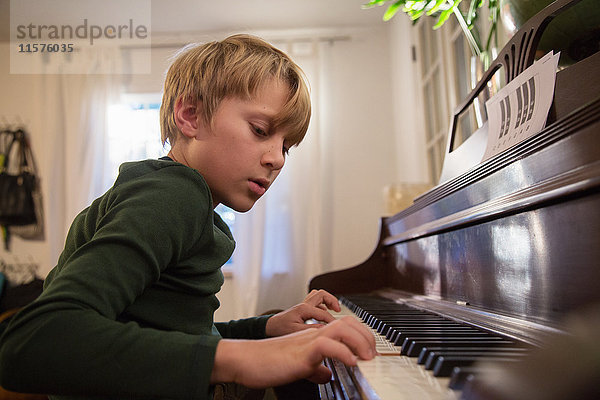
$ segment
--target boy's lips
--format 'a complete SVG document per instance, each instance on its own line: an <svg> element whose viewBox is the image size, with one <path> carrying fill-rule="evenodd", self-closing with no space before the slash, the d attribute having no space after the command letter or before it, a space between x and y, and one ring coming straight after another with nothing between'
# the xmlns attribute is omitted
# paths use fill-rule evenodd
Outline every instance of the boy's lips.
<svg viewBox="0 0 600 400"><path fill-rule="evenodd" d="M259 179L249 179L248 181L248 185L251 191L256 194L260 196L261 196L265 193L269 186L270 182L269 180L261 178L257 178Z"/></svg>

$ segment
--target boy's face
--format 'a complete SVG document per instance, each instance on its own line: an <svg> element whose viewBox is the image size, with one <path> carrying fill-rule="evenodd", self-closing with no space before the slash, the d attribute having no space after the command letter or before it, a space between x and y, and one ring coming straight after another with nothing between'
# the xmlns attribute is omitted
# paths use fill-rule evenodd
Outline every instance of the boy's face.
<svg viewBox="0 0 600 400"><path fill-rule="evenodd" d="M286 139L287 131L280 128L274 129L271 121L283 108L288 98L289 90L287 85L276 80L271 80L262 85L252 99L248 100L232 97L223 99L213 116L212 126L203 122L202 118L198 115L198 124L192 140L188 141L184 152L187 165L198 170L203 176L211 189L214 206L222 203L241 213L250 210L254 204L266 191L278 175L285 162L285 157L289 144Z"/></svg>

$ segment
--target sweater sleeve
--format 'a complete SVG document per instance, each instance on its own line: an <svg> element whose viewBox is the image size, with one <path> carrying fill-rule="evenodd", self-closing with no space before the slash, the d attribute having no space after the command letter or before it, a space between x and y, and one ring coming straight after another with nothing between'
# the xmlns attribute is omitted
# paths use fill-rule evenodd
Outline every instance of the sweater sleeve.
<svg viewBox="0 0 600 400"><path fill-rule="evenodd" d="M227 322L214 323L216 327L223 338L234 339L262 339L266 337L265 328L266 330L266 324L268 320L272 315L264 315L266 316L253 317L244 319L234 320Z"/></svg>
<svg viewBox="0 0 600 400"><path fill-rule="evenodd" d="M103 211L95 214L91 208L80 222L87 227L83 232L93 232L89 238L74 237L70 239L80 243L65 260L59 261L60 268L37 300L14 317L0 340L0 383L9 390L64 395L122 397L185 398L209 398L210 378L218 337L197 335L142 327L134 322L118 322L117 316L148 287L158 280L162 271L175 259L199 244L189 238L204 238L210 207L195 207L194 204L210 204L208 189L190 181L189 171L182 174L169 175L167 179L158 172L113 188L97 207Z"/></svg>

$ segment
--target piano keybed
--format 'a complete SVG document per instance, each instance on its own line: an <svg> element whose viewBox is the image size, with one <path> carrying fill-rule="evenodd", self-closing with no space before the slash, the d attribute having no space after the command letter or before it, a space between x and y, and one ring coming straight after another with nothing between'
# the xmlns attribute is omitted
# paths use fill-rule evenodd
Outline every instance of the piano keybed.
<svg viewBox="0 0 600 400"><path fill-rule="evenodd" d="M496 364L511 363L517 361L529 352L530 348L517 340L462 323L436 314L380 297L355 295L340 298L343 310L339 313L332 313L337 319L349 314L361 320L374 334L379 355L370 361L359 361L357 367L347 367L336 360L325 361L333 374L331 384L321 385L321 397L328 399L458 399L466 382L480 370L476 363L480 360Z"/></svg>

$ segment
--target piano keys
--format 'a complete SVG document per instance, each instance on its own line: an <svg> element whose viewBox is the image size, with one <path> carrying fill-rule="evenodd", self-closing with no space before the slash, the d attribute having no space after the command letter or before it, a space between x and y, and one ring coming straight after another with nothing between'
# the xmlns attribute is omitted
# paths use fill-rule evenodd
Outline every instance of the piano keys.
<svg viewBox="0 0 600 400"><path fill-rule="evenodd" d="M381 297L348 295L340 298L343 309L341 313L332 313L337 317L351 315L361 320L373 333L376 338L378 355L374 361L359 361L358 368L347 368L337 361L329 360L327 365L334 371L336 379L342 382L337 393L347 393L341 399L398 399L402 398L437 399L457 398L466 381L477 373L472 364L484 359L507 363L512 362L526 355L532 346L524 342L476 327L433 313ZM398 336L395 343L389 338ZM377 375L384 369L386 374Z"/></svg>
<svg viewBox="0 0 600 400"><path fill-rule="evenodd" d="M330 384L320 386L322 399L425 399L438 399L457 398L455 393L448 388L449 378L434 379L413 359L400 354L400 348L393 345L381 335L374 332L376 339L377 350L380 354L374 359L367 362L359 360L357 367L347 367L335 360L327 360L326 365L332 370L333 378ZM355 314L342 304L342 313L332 313L338 317Z"/></svg>
<svg viewBox="0 0 600 400"><path fill-rule="evenodd" d="M444 182L417 198L411 206L392 217L382 218L379 242L369 258L357 266L316 276L310 281L309 289L327 289L343 301L344 311L359 318L372 329L382 349L374 361L359 361L358 367L348 368L333 360L326 361L333 372L333 381L320 387L322 399L428 399L457 398L470 399L551 398L591 398L600 392L600 347L591 338L600 337L600 306L585 321L599 321L587 328L571 331L566 319L600 303L600 206L600 51L557 72L553 105L544 130ZM507 82L533 63L540 36L550 21L566 10L588 0L557 0L528 21L512 38L465 101L458 106L451 121L447 155L452 152L456 121L499 69L503 67ZM566 353L561 362L555 362L555 343L581 356L572 360ZM563 381L564 371L581 371L581 359L593 367L588 371ZM581 344L586 343L591 349L586 353ZM554 378L545 383L544 374Z"/></svg>

